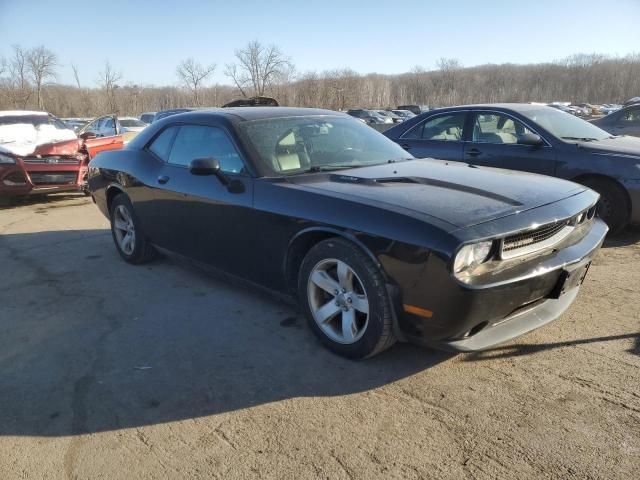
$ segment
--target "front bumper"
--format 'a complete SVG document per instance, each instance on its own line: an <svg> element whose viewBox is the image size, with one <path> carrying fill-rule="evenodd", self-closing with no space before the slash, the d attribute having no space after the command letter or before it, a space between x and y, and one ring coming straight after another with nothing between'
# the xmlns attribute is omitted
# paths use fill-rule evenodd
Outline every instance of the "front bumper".
<svg viewBox="0 0 640 480"><path fill-rule="evenodd" d="M0 196L10 197L69 191L81 191L86 183L87 165L30 165L26 167L19 161L15 165L0 165Z"/></svg>
<svg viewBox="0 0 640 480"><path fill-rule="evenodd" d="M482 350L507 341L552 321L561 315L571 304L578 294L579 286L574 287L557 298L556 294L564 272L589 263L600 247L607 232L607 226L600 220L596 218L583 236L537 259L534 265L529 261L496 275L493 281L470 285L463 284L454 280L442 261L432 258L420 281L421 289L408 289L402 303L417 305L432 312L431 316L423 316L405 311L397 318L401 335L411 342L456 351L469 351Z"/></svg>

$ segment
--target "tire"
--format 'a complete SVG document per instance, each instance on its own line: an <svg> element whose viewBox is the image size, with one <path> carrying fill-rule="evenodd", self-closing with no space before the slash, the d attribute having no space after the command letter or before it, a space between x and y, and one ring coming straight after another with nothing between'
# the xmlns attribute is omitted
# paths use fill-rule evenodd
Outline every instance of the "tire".
<svg viewBox="0 0 640 480"><path fill-rule="evenodd" d="M140 223L136 216L130 200L125 194L119 194L113 199L110 209L110 218L112 235L116 248L123 259L127 262L133 264L141 264L146 263L152 260L157 256L157 252L145 237L140 227ZM125 241L123 238L132 233L134 238L129 237L129 241ZM122 229L126 227L126 231Z"/></svg>
<svg viewBox="0 0 640 480"><path fill-rule="evenodd" d="M354 244L341 238L331 238L316 244L307 254L301 264L298 279L298 293L300 305L306 315L310 328L327 348L342 356L353 359L360 359L373 356L392 346L396 340L393 333L392 306L385 285L384 279L378 266ZM339 281L338 271L344 273Z"/></svg>
<svg viewBox="0 0 640 480"><path fill-rule="evenodd" d="M629 209L627 196L623 188L609 180L597 178L585 180L584 185L596 191L601 197L598 203L597 214L609 227L609 233L613 235L621 232L627 224L629 219Z"/></svg>

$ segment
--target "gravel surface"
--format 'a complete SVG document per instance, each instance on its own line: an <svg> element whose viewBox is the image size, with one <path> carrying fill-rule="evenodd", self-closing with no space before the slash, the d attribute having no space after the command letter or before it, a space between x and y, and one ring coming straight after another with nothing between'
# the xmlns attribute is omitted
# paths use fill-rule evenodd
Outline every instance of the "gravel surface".
<svg viewBox="0 0 640 480"><path fill-rule="evenodd" d="M116 253L106 221L87 197L60 194L45 201L36 198L0 214L0 478L103 479L191 478L354 479L393 478L514 478L639 479L640 464L640 232L628 232L602 248L573 307L556 322L494 350L478 354L453 355L401 344L368 361L354 362L335 357L320 346L292 307L167 258L139 268L125 264Z"/></svg>

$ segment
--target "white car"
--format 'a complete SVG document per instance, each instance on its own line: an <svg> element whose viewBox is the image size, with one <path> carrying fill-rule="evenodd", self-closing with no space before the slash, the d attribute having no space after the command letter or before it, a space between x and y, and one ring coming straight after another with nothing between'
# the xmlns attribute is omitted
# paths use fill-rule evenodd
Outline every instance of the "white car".
<svg viewBox="0 0 640 480"><path fill-rule="evenodd" d="M105 137L118 135L128 133L128 132L137 133L143 130L148 125L134 117L120 117L113 115L108 115L106 116L96 118L83 127L78 133L80 135L88 132L93 133L98 137Z"/></svg>

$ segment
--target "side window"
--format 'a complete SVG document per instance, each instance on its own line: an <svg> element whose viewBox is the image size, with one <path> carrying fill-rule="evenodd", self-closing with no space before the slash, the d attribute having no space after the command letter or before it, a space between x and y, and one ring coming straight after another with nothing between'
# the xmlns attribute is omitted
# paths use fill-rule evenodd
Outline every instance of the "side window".
<svg viewBox="0 0 640 480"><path fill-rule="evenodd" d="M519 136L525 133L533 133L520 122L505 115L485 113L481 113L476 115L474 123L472 141L475 142L499 144L517 144Z"/></svg>
<svg viewBox="0 0 640 480"><path fill-rule="evenodd" d="M406 139L417 139L437 141L461 141L463 137L463 130L466 117L466 112L464 112L445 115L439 115L426 120L412 129L402 137Z"/></svg>
<svg viewBox="0 0 640 480"><path fill-rule="evenodd" d="M99 120L95 120L92 122L84 128L84 131L93 132L95 133L97 131Z"/></svg>
<svg viewBox="0 0 640 480"><path fill-rule="evenodd" d="M628 123L640 123L640 108L636 109L632 109L625 113L622 118L623 122Z"/></svg>
<svg viewBox="0 0 640 480"><path fill-rule="evenodd" d="M147 148L162 160L167 162L169 158L169 151L174 137L179 127L174 126L166 129L161 132L153 141Z"/></svg>
<svg viewBox="0 0 640 480"><path fill-rule="evenodd" d="M193 159L210 157L218 159L222 172L239 173L243 171L244 165L237 151L224 131L220 128L196 125L182 125L178 130L168 158L168 162L175 165L188 166Z"/></svg>

